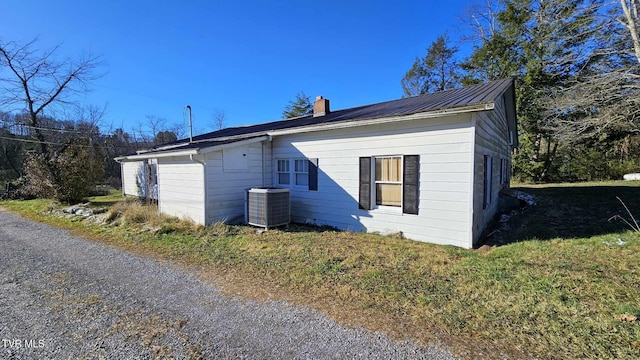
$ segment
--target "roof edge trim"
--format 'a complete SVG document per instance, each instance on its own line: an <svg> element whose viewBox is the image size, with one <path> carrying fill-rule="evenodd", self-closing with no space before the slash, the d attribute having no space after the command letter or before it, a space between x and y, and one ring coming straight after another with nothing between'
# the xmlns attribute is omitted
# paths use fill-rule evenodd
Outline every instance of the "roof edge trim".
<svg viewBox="0 0 640 360"><path fill-rule="evenodd" d="M127 156L122 157L116 159L120 159L120 161L131 161L144 160L148 159L169 157L176 156L181 156L196 155L199 153L199 149L189 149L191 150L173 151L162 152L150 153L145 153Z"/></svg>
<svg viewBox="0 0 640 360"><path fill-rule="evenodd" d="M270 141L272 140L272 137L268 135L264 136L261 136L229 143L209 147L201 148L200 154L204 154L221 150L234 147L239 146L255 143L257 142Z"/></svg>
<svg viewBox="0 0 640 360"><path fill-rule="evenodd" d="M255 137L230 143L206 147L184 150L173 150L169 149L161 152L152 152L120 157L113 159L119 162L133 161L157 158L163 158L177 156L188 156L208 153L221 150L228 148L264 141L271 141L271 136L265 135L266 136Z"/></svg>
<svg viewBox="0 0 640 360"><path fill-rule="evenodd" d="M350 120L333 123L327 123L280 130L270 131L267 133L272 136L276 136L317 131L329 130L346 128L362 126L413 120L438 117L444 115L451 115L489 110L494 108L494 101L490 101L477 104L454 108L436 110L405 115L390 116L378 118L373 118L366 120Z"/></svg>

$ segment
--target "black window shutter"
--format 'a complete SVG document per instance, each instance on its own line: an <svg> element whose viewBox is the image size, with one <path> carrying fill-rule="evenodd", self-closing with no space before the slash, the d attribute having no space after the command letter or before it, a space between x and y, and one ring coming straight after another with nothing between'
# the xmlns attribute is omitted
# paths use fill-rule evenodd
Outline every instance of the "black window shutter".
<svg viewBox="0 0 640 360"><path fill-rule="evenodd" d="M361 157L359 160L359 208L368 210L371 209L371 157Z"/></svg>
<svg viewBox="0 0 640 360"><path fill-rule="evenodd" d="M419 155L404 155L403 172L403 213L417 215L419 207L419 178L420 168Z"/></svg>
<svg viewBox="0 0 640 360"><path fill-rule="evenodd" d="M308 160L309 162L308 176L309 176L308 186L308 190L313 191L317 191L318 189L318 159L316 158L312 158Z"/></svg>

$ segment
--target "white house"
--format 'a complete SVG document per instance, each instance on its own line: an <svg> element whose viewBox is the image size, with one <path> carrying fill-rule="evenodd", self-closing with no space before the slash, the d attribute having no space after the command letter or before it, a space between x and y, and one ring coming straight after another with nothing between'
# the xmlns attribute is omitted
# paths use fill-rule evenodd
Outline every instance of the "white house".
<svg viewBox="0 0 640 360"><path fill-rule="evenodd" d="M499 191L509 186L509 173L512 149L517 146L514 83L511 78L472 86L331 112L328 99L316 98L313 115L250 126L228 128L155 148L145 152L117 158L122 164L124 194L140 195L133 185L137 168L145 161L157 167L157 196L159 211L205 224L235 219L243 216L245 189L252 187L285 187L290 189L292 221L329 226L352 231L374 231L384 233L400 233L413 240L471 248L477 245L486 226L496 216Z"/></svg>

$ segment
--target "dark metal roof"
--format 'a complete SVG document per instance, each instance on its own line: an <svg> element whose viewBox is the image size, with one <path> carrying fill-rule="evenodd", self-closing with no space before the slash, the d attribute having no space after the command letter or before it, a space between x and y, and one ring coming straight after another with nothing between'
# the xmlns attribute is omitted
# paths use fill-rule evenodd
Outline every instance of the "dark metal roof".
<svg viewBox="0 0 640 360"><path fill-rule="evenodd" d="M147 153L152 153L193 149L215 146L265 135L272 131L305 127L333 123L371 119L394 116L409 115L424 112L453 109L461 107L491 103L513 86L513 79L502 79L496 81L407 98L333 111L323 116L313 117L312 115L247 126L233 127L195 136L190 144L188 139L182 139L175 142L159 146Z"/></svg>

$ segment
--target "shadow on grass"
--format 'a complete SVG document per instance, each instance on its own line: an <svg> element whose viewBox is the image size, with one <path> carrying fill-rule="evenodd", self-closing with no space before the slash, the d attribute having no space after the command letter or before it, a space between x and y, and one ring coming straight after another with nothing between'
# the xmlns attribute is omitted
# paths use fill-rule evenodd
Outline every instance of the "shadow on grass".
<svg viewBox="0 0 640 360"><path fill-rule="evenodd" d="M338 232L343 231L333 227L327 225L319 226L310 224L306 224L294 222L292 222L286 225L278 227L277 228L285 232L292 233L306 233L311 232L315 233L332 232Z"/></svg>
<svg viewBox="0 0 640 360"><path fill-rule="evenodd" d="M537 201L536 205L525 208L507 222L508 228L497 232L493 236L489 237L485 243L489 245L497 245L528 240L548 240L557 238L570 239L585 238L630 230L629 226L619 219L609 220L612 216L617 215L630 219L629 215L617 198L618 197L624 202L636 219L640 222L640 188L637 183L621 185L596 185L590 182L589 186L574 184L528 186L513 187L514 189L534 195Z"/></svg>

